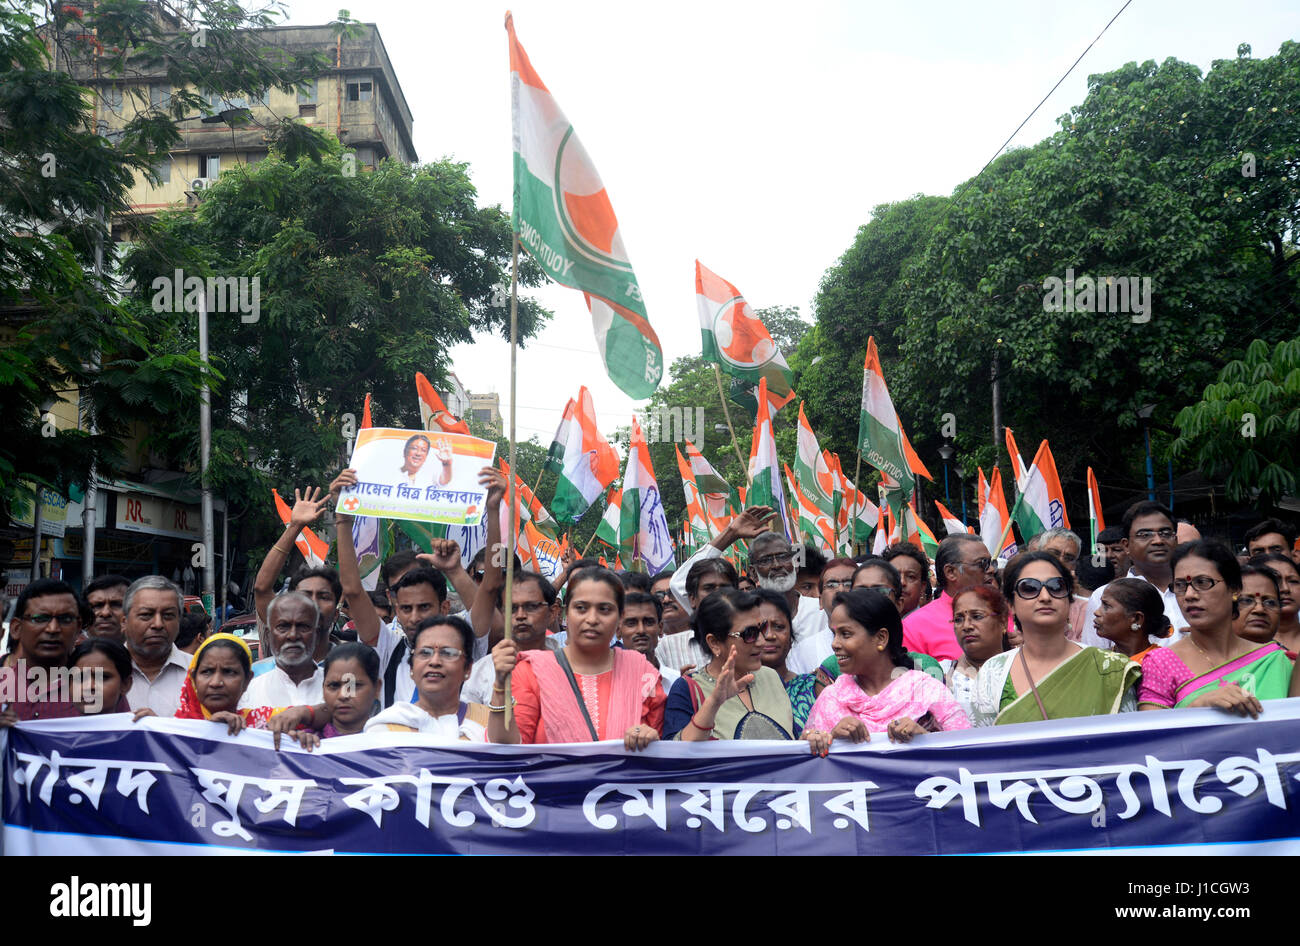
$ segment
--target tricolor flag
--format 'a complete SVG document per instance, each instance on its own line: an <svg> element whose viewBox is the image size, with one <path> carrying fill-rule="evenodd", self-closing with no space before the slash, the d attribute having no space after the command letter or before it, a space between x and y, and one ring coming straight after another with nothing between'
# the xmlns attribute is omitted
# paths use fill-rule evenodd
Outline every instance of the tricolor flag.
<svg viewBox="0 0 1300 946"><path fill-rule="evenodd" d="M322 540L309 528L304 528L295 541L295 546L303 557L310 568L322 567L328 558L329 550L329 544ZM277 513L283 524L287 525L291 517L291 510L276 490L272 488L273 498Z"/></svg>
<svg viewBox="0 0 1300 946"><path fill-rule="evenodd" d="M592 398L587 388L582 386L565 432L566 440L558 484L552 503L555 515L561 522L576 522L602 493L618 477L618 456L598 429Z"/></svg>
<svg viewBox="0 0 1300 946"><path fill-rule="evenodd" d="M366 591L376 590L381 574L381 564L394 547L392 521L374 517L352 517L352 537L362 584ZM361 429L367 429L373 426L371 411L371 396L367 392L364 402Z"/></svg>
<svg viewBox="0 0 1300 946"><path fill-rule="evenodd" d="M556 521L526 484L516 474L515 478L516 490L516 504L521 506L517 511L517 525L524 521L530 521L544 534L558 542L559 529ZM508 478L511 472L508 464L504 458L498 458L499 468Z"/></svg>
<svg viewBox="0 0 1300 946"><path fill-rule="evenodd" d="M425 430L438 430L451 433L471 434L467 424L450 413L441 398L424 375L418 371L415 376L422 425Z"/></svg>
<svg viewBox="0 0 1300 946"><path fill-rule="evenodd" d="M911 463L905 451L901 427L884 379L873 335L869 340L865 360L860 413L859 446L863 459L896 481L905 496L913 491L915 483Z"/></svg>
<svg viewBox="0 0 1300 946"><path fill-rule="evenodd" d="M622 490L610 489L606 496L606 508L595 534L597 540L612 548L618 548L620 543L621 504Z"/></svg>
<svg viewBox="0 0 1300 946"><path fill-rule="evenodd" d="M762 379L767 379L767 394L771 411L775 413L795 396L792 387L793 373L765 327L735 286L708 270L697 259L695 278L704 361L718 365L722 371L754 387Z"/></svg>
<svg viewBox="0 0 1300 946"><path fill-rule="evenodd" d="M1097 480L1091 467L1089 467L1086 474L1088 493L1088 499L1091 539L1090 548L1095 555L1098 548L1098 535L1105 527Z"/></svg>
<svg viewBox="0 0 1300 946"><path fill-rule="evenodd" d="M748 468L749 486L745 495L746 507L769 506L777 511L777 521L787 530L789 519L785 497L780 482L780 465L772 429L770 404L766 388L766 377L759 381L758 413L752 439ZM787 538L793 539L787 531Z"/></svg>
<svg viewBox="0 0 1300 946"><path fill-rule="evenodd" d="M1010 532L1010 517L1008 512L999 469L994 466L991 479L986 481L982 468L978 468L978 487L980 536L992 556L1008 559L1015 555L1017 550L1014 538Z"/></svg>
<svg viewBox="0 0 1300 946"><path fill-rule="evenodd" d="M1028 471L1020 454L1011 428L1004 426L1004 437L1015 479L1017 494L1023 493L1025 489L1028 475Z"/></svg>
<svg viewBox="0 0 1300 946"><path fill-rule="evenodd" d="M692 469L679 450L675 448L675 452L680 476L682 480L686 503L687 520L683 525L684 530L689 528L690 540L689 544L697 547L706 544L715 536L711 528L710 518L704 509Z"/></svg>
<svg viewBox="0 0 1300 946"><path fill-rule="evenodd" d="M881 510L844 475L837 458L837 470L845 498L844 505L841 511L841 528L846 530L846 541L865 543L880 523Z"/></svg>
<svg viewBox="0 0 1300 946"><path fill-rule="evenodd" d="M559 474L563 468L564 455L568 439L568 432L576 402L571 398L566 405L559 425L548 450L548 454L544 469Z"/></svg>
<svg viewBox="0 0 1300 946"><path fill-rule="evenodd" d="M1020 528L1022 538L1026 541L1038 534L1052 528L1069 528L1069 522L1066 514L1063 494L1048 441L1044 439L1033 462L1025 474L1025 481L1011 516Z"/></svg>
<svg viewBox="0 0 1300 946"><path fill-rule="evenodd" d="M831 511L834 494L838 485L834 474L806 417L802 400L799 405L797 433L797 448L794 469L796 483L805 497L825 511Z"/></svg>
<svg viewBox="0 0 1300 946"><path fill-rule="evenodd" d="M686 455L706 511L715 520L728 518L727 503L732 491L731 486L712 466L691 441L685 440Z"/></svg>
<svg viewBox="0 0 1300 946"><path fill-rule="evenodd" d="M361 429L366 429L373 426L371 418L371 396L368 391L365 396L363 410L363 416L361 425Z"/></svg>
<svg viewBox="0 0 1300 946"><path fill-rule="evenodd" d="M514 167L513 226L522 244L552 280L583 292L592 315L596 342L608 374L615 384L632 398L646 398L657 388L663 372L662 347L648 320L641 292L626 252L615 213L597 171L565 115L532 66L515 34L512 17L507 13L505 24L509 37L511 79Z"/></svg>
<svg viewBox="0 0 1300 946"><path fill-rule="evenodd" d="M656 575L672 563L673 553L670 530L667 523L660 492L655 479L648 446L635 415L632 422L630 447L622 485L622 497L620 521L621 549L629 552L629 561L641 560L646 563L649 575Z"/></svg>
<svg viewBox="0 0 1300 946"><path fill-rule="evenodd" d="M818 550L831 556L835 556L835 528L832 521L823 510L804 493L787 465L784 469L786 480L798 511L798 521L797 532L800 537L799 541L809 540Z"/></svg>
<svg viewBox="0 0 1300 946"><path fill-rule="evenodd" d="M934 503L938 511L947 534L967 534L968 530L961 520L950 511L940 502L935 499Z"/></svg>

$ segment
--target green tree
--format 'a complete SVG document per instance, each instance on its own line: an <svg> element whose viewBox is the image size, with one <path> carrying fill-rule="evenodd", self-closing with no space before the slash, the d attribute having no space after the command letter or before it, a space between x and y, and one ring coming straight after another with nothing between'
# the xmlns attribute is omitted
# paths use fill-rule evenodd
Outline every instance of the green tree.
<svg viewBox="0 0 1300 946"><path fill-rule="evenodd" d="M1296 496L1300 453L1300 339L1290 339L1271 348L1260 338L1251 343L1243 358L1226 364L1215 383L1207 386L1200 401L1181 410L1175 419L1180 435L1171 445L1175 456L1190 458L1209 476L1223 476L1229 501L1252 504L1264 514L1284 496Z"/></svg>
<svg viewBox="0 0 1300 946"><path fill-rule="evenodd" d="M147 310L120 305L114 271L111 221L130 213L129 190L137 175L152 179L154 163L180 140L176 121L203 103L196 91L199 87L225 93L249 92L275 86L291 89L327 66L322 53L271 51L254 32L275 22L272 13L209 0L189 4L192 25L163 5L142 0L51 4L49 16L37 16L27 2L0 1L0 206L0 311L15 328L0 348L0 414L5 420L5 436L0 444L0 507L25 506L25 479L68 491L86 483L93 462L102 475L111 475L124 463L121 446L133 423L161 426L192 403L202 377L193 347L178 346L171 322ZM150 107L144 91L142 111L110 135L95 134L91 77L128 79L161 71L178 91L167 108ZM41 410L69 391L77 391L84 422L79 429L52 431ZM193 42L198 28L205 30L203 43Z"/></svg>
<svg viewBox="0 0 1300 946"><path fill-rule="evenodd" d="M342 465L348 429L359 423L365 394L370 393L376 425L420 427L413 375L423 371L436 386L445 378L447 348L485 330L507 331L511 239L509 217L497 207L478 208L466 165L445 160L415 168L387 160L375 171L349 175L338 142L321 140L322 161L306 155L291 163L276 152L255 166L223 175L196 211L167 214L135 247L125 263L137 282L136 308L167 308L173 272L241 277L260 285L258 312L213 312L209 314L212 360L220 378L214 396L214 445L210 476L214 488L235 502L263 506L268 489L328 483ZM197 409L154 432L153 447L179 461L195 455ZM519 299L520 337L528 338L549 315L531 299ZM193 344L194 317L181 312L171 316L183 345ZM520 271L523 285L534 285L543 277L525 258Z"/></svg>

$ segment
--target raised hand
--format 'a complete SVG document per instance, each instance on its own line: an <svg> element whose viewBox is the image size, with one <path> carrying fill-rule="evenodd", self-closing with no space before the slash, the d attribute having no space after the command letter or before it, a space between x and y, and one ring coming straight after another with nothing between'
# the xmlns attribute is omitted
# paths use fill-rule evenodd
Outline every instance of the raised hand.
<svg viewBox="0 0 1300 946"><path fill-rule="evenodd" d="M498 507L507 491L507 484L504 474L492 467L483 467L480 471L478 477L479 484L487 489L486 508L491 509Z"/></svg>
<svg viewBox="0 0 1300 946"><path fill-rule="evenodd" d="M307 527L320 518L328 503L329 495L321 493L320 487L310 487L305 492L295 488L295 502L292 508L289 524L300 529Z"/></svg>
<svg viewBox="0 0 1300 946"><path fill-rule="evenodd" d="M417 559L428 563L440 571L445 572L453 571L461 565L461 551L458 543L450 539L439 539L432 542L430 553L422 553L417 555Z"/></svg>
<svg viewBox="0 0 1300 946"><path fill-rule="evenodd" d="M440 439L435 442L434 449L435 456L443 463L447 464L451 462L453 457L454 452L451 443L445 439Z"/></svg>
<svg viewBox="0 0 1300 946"><path fill-rule="evenodd" d="M735 655L733 650L724 663L719 673L716 685L707 702L712 702L714 711L729 699L734 698L754 681L754 674L750 673L737 680L734 674Z"/></svg>
<svg viewBox="0 0 1300 946"><path fill-rule="evenodd" d="M352 468L342 470L339 475L331 482L328 495L331 500L336 500L341 491L346 488L349 488L357 484L356 471Z"/></svg>
<svg viewBox="0 0 1300 946"><path fill-rule="evenodd" d="M728 527L737 540L749 540L768 530L772 520L777 512L770 506L756 506L745 510L731 521Z"/></svg>

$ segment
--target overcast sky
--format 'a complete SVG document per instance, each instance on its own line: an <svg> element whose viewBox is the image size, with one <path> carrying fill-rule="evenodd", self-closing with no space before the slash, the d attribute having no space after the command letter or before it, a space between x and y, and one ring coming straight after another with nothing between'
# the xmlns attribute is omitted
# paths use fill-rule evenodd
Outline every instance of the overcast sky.
<svg viewBox="0 0 1300 946"><path fill-rule="evenodd" d="M695 258L737 286L753 306L796 305L807 320L821 277L848 247L875 205L920 194L946 194L977 172L1123 4L1123 0L992 0L948 2L658 2L651 4L514 0L516 33L538 72L570 120L604 180L666 361L701 350L693 279ZM350 16L377 25L413 115L415 146L422 162L447 156L469 163L481 203L510 208L512 181L509 73L504 3L389 0L351 1ZM1204 70L1249 42L1256 57L1273 55L1284 40L1300 38L1300 4L1293 0L1228 3L1199 0L1134 0L1011 144L1029 145L1055 132L1057 118L1085 98L1088 75L1110 71L1128 62L1177 57ZM637 404L609 382L595 349L590 319L580 293L552 285L534 293L556 316L539 338L519 353L519 436L549 443L566 399L587 383L606 434L628 423ZM509 405L508 343L485 337L452 350L453 367L469 391L499 391L504 413ZM343 0L287 0L292 24L326 23L334 18Z"/></svg>

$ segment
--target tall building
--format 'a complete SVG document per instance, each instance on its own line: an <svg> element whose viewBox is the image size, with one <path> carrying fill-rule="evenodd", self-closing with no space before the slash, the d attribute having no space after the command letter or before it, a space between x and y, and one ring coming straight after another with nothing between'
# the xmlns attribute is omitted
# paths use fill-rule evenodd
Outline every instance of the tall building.
<svg viewBox="0 0 1300 946"><path fill-rule="evenodd" d="M448 379L445 392L439 392L449 412L460 419L467 416L471 408L470 396L454 372L449 371L447 375Z"/></svg>
<svg viewBox="0 0 1300 946"><path fill-rule="evenodd" d="M339 38L330 26L284 26L257 32L260 41L292 52L313 49L328 53L332 65L304 89L287 92L276 88L251 96L221 96L200 89L213 113L247 108L252 122L236 126L220 120L204 122L198 114L178 125L182 140L158 166L159 185L138 178L131 191L132 211L145 214L196 206L205 188L221 174L261 161L268 154L268 132L280 118L292 118L333 135L354 151L357 169L374 168L384 157L415 164L411 114L376 25L359 23L357 36ZM119 572L131 577L154 572L172 577L196 592L199 580L192 565L201 533L198 491L185 483L185 472L160 468L161 460L142 447L147 431L140 429L122 449L128 459L122 479L97 479L95 573ZM57 64L94 92L94 121L97 132L111 138L139 111L167 106L174 91L163 73L128 67L126 77L106 76L94 42L82 42L89 55ZM43 505L40 543L36 550L43 573L79 583L84 536L81 502L48 494ZM0 524L0 568L6 589L15 593L29 580L36 525L30 516ZM78 392L71 389L49 408L50 419L60 430L79 427ZM214 496L216 585L220 588L225 555L226 509L221 495ZM13 344L24 313L11 307L0 330L0 345ZM180 34L188 28L161 3L153 11ZM130 239L129 220L113 220L115 240ZM65 0L65 5L89 8L89 0ZM245 586L249 575L230 575Z"/></svg>
<svg viewBox="0 0 1300 946"><path fill-rule="evenodd" d="M257 163L269 154L268 134L281 119L291 118L333 135L355 152L356 167L372 169L386 157L410 164L417 161L412 135L412 116L376 25L358 24L359 36L338 38L330 26L283 26L257 32L259 40L290 52L312 50L327 52L334 65L304 88L289 92L274 88L250 95L222 95L198 88L213 115L195 115L178 125L182 140L157 167L160 183L138 179L131 191L132 210L147 214L170 208L194 206L221 173ZM72 62L69 72L95 91L94 127L109 138L140 112L167 107L174 90L162 73L134 72L127 78L101 75L98 59L94 58ZM247 108L250 120L242 123L238 110Z"/></svg>
<svg viewBox="0 0 1300 946"><path fill-rule="evenodd" d="M486 425L499 433L501 429L500 398L498 394L494 392L485 394L470 394L470 415L478 422Z"/></svg>

